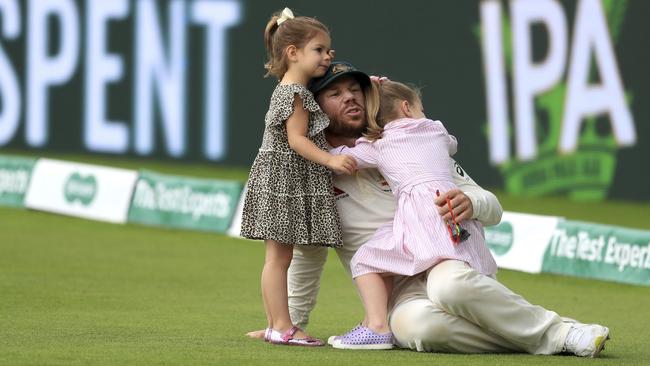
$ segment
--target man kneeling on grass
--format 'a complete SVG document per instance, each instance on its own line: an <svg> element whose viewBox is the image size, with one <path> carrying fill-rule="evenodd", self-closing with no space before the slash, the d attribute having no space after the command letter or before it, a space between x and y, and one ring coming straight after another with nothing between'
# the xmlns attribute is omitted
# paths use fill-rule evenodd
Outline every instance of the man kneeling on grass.
<svg viewBox="0 0 650 366"><path fill-rule="evenodd" d="M582 324L530 303L492 278L479 273L465 263L454 260L447 260L437 264L431 271L410 277L395 276L390 303L389 324L396 346L422 352L470 353L493 353L522 352L534 354L549 354L568 353L586 357L597 357L609 336L608 328L595 324ZM335 176L334 183L343 232L344 246L336 251L343 265L350 274L350 261L354 254L374 233L378 227L394 218L395 200L384 178L375 169L363 169L355 176ZM364 131L367 123L365 93L370 83L369 77L346 62L333 62L325 75L312 83L311 88L320 106L330 119L330 125L325 132L330 146L353 146ZM289 307L293 323L304 329L315 304L320 285L320 278L327 255L327 249L318 247L295 247L288 275ZM458 187L442 194L437 203L443 219L450 220L451 216L445 198L449 198L457 221L476 219L484 225L495 225L501 220L502 208L494 195L478 186L455 161L449 168ZM263 337L264 330L247 334L252 337ZM352 341L346 348L359 349Z"/></svg>

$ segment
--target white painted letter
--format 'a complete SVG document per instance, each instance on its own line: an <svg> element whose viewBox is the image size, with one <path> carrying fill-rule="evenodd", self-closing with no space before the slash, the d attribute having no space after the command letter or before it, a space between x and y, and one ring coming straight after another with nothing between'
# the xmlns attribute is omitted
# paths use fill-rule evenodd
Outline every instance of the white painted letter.
<svg viewBox="0 0 650 366"><path fill-rule="evenodd" d="M626 103L622 83L619 76L617 64L601 2L597 0L583 0L578 3L577 10L571 60L569 70L567 92L560 143L560 150L564 152L573 151L577 145L581 122L584 118L604 113L609 113L613 132L617 142L621 146L633 145L637 139L632 115ZM598 71L600 76L601 84L595 85L589 85L590 57L593 50Z"/></svg>
<svg viewBox="0 0 650 366"><path fill-rule="evenodd" d="M153 150L154 128L154 106L153 99L155 90L159 98L159 102L167 151L174 157L179 157L186 153L185 77L186 73L186 61L185 6L183 0L174 0L169 3L168 15L169 19L169 47L167 53L164 49L156 2L149 0L139 0L137 4L137 8L135 32L135 101L134 115L135 123L135 148L138 153L145 155L150 154Z"/></svg>
<svg viewBox="0 0 650 366"><path fill-rule="evenodd" d="M2 110L0 112L0 146L9 142L14 136L19 124L20 116L21 94L17 76L9 58L6 54L0 42L0 98ZM0 0L0 11L2 22L2 36L8 39L15 39L19 37L21 25L20 22L21 17L18 5L15 0Z"/></svg>
<svg viewBox="0 0 650 366"><path fill-rule="evenodd" d="M532 160L537 154L537 144L535 132L534 97L539 94L551 88L561 80L566 59L567 41L566 20L561 6L558 2L551 0L537 0L533 1L515 0L511 4L513 30L513 67L516 126L516 137L517 155L520 160ZM541 23L545 25L548 32L549 51L547 56L543 63L534 64L532 58L532 47L531 26L535 23Z"/></svg>
<svg viewBox="0 0 650 366"><path fill-rule="evenodd" d="M26 117L26 142L32 146L43 146L48 140L48 89L50 85L58 85L63 84L69 80L73 74L78 60L79 44L79 22L77 9L73 0L50 0L46 1L30 0L28 6L28 36L26 44L27 52L27 94ZM58 21L60 32L60 49L57 55L48 56L48 47L50 40L48 32L48 20L51 16Z"/></svg>
<svg viewBox="0 0 650 366"><path fill-rule="evenodd" d="M120 56L106 53L106 45L109 32L107 32L109 19L123 19L128 15L129 7L127 0L118 0L104 1L86 0L87 17L86 22L86 59L85 68L86 72L85 83L85 117L84 144L89 150L94 151L116 153L123 153L127 151L129 142L128 129L124 122L105 120L107 99L106 84L119 80L123 77L123 62Z"/></svg>
<svg viewBox="0 0 650 366"><path fill-rule="evenodd" d="M510 156L510 146L508 133L507 88L505 71L501 9L501 3L497 0L491 0L481 2L482 41L485 70L486 91L489 128L489 142L490 162L497 164L502 163L508 160Z"/></svg>
<svg viewBox="0 0 650 366"><path fill-rule="evenodd" d="M213 160L219 160L225 154L226 146L226 136L225 111L226 107L225 96L226 82L225 78L226 62L226 44L225 29L238 23L240 19L240 4L235 1L219 1L195 0L192 4L192 20L196 23L203 24L207 28L205 69L205 98L204 102L205 134L205 142L204 151L207 158Z"/></svg>

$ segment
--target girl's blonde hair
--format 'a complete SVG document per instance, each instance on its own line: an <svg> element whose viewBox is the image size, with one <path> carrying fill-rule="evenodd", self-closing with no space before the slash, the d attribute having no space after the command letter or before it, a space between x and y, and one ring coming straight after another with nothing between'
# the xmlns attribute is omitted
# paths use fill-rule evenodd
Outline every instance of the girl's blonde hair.
<svg viewBox="0 0 650 366"><path fill-rule="evenodd" d="M310 17L298 16L284 20L279 26L277 22L280 18L283 12L279 11L274 14L269 21L265 29L264 38L268 59L264 66L267 71L265 77L272 75L280 79L284 76L288 68L285 50L288 46L293 45L299 48L303 47L319 32L323 32L329 36L329 30L322 22Z"/></svg>
<svg viewBox="0 0 650 366"><path fill-rule="evenodd" d="M402 101L406 101L412 105L421 99L421 94L419 89L414 87L410 87L402 83L394 81L386 80L381 83L373 82L369 91L366 96L366 107L368 118L368 124L363 136L370 140L374 141L382 137L383 128L387 123L396 119L400 116L399 111L399 107Z"/></svg>

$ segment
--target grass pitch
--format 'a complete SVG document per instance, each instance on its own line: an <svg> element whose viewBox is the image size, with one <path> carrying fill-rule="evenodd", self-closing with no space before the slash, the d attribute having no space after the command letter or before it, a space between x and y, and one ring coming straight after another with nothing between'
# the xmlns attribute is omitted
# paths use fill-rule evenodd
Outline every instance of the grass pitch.
<svg viewBox="0 0 650 366"><path fill-rule="evenodd" d="M422 354L409 351L345 351L324 347L316 349L273 346L243 337L245 332L263 327L265 322L259 289L259 278L264 254L262 245L215 234L126 225L122 226L39 212L0 207L0 365L298 365L365 364L388 365L582 365L589 363L604 365L647 365L650 361L648 320L650 316L650 288L546 274L536 275L504 270L499 271L500 281L532 302L585 322L598 322L610 327L612 338L600 359L590 360L567 356ZM345 331L362 317L362 308L348 277L333 254L326 265L319 301L311 320L309 333L322 338ZM599 208L566 202L561 199L525 200L499 195L506 210L561 215L574 219L648 228L638 217L647 217L649 204L607 203L594 204ZM169 173L209 177L244 178L245 170L217 169L202 166L175 166L148 164L146 168ZM134 168L133 162L92 162Z"/></svg>

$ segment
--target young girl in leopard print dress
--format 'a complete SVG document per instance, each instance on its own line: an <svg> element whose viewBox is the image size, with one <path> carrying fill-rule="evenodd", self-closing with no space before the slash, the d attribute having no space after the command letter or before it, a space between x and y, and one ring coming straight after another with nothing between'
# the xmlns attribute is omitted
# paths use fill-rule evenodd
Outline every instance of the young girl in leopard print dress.
<svg viewBox="0 0 650 366"><path fill-rule="evenodd" d="M310 346L321 346L324 342L310 337L292 324L288 311L287 288L287 271L293 255L293 245L314 245L336 247L342 246L341 230L332 190L330 169L338 173L353 173L356 162L347 155L333 156L328 153L324 131L330 122L306 87L312 78L323 76L331 63L330 35L327 27L317 20L307 17L295 17L286 7L282 12L273 16L266 27L265 42L268 54L267 75L274 75L280 80L271 97L270 106L265 119L265 127L262 145L250 171L243 214L241 235L247 238L265 240L266 258L261 278L263 300L268 322L265 339L271 343Z"/></svg>

